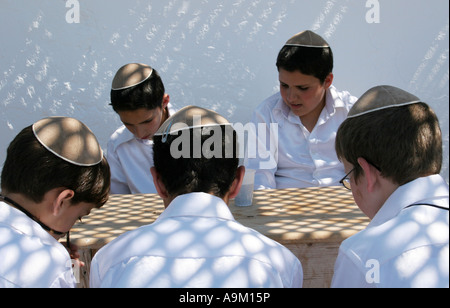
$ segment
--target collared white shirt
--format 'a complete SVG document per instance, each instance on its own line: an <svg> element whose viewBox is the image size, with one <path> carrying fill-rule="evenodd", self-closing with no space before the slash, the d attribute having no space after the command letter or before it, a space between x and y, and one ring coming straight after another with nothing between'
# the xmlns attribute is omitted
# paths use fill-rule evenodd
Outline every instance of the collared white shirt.
<svg viewBox="0 0 450 308"><path fill-rule="evenodd" d="M114 133L110 138L107 145L107 158L111 171L111 194L136 194L157 193L150 170L153 165L153 141L138 139L123 125L118 129ZM170 103L168 106L169 116L175 113Z"/></svg>
<svg viewBox="0 0 450 308"><path fill-rule="evenodd" d="M76 281L72 269L72 263L68 251L54 238L38 224L20 211L3 202L0 202L0 288L74 288Z"/></svg>
<svg viewBox="0 0 450 308"><path fill-rule="evenodd" d="M449 211L424 205L409 207L410 205L427 203L449 208L449 187L440 175L434 175L428 177L420 178L398 188L388 199L369 224L366 229L347 239L341 244L338 257L336 261L332 287L378 287L382 288L439 287L449 288Z"/></svg>
<svg viewBox="0 0 450 308"><path fill-rule="evenodd" d="M356 101L356 97L351 96L348 92L339 92L332 85L326 92L326 104L313 131L309 132L298 117L290 109L284 102L279 92L261 103L254 112L252 121L257 129L258 141L258 151L255 158L249 156L247 167L257 170L255 177L255 189L268 189L299 188L315 186L335 186L345 173L344 169L335 152L335 136L340 125L347 117L348 112ZM258 123L265 123L266 131L264 137L258 129ZM276 131L270 126L271 122L278 124Z"/></svg>
<svg viewBox="0 0 450 308"><path fill-rule="evenodd" d="M301 263L286 247L235 221L227 205L222 199L203 193L193 193L177 197L154 223L124 234L98 251L91 264L90 287L178 287L211 288L222 287L226 288L277 287L301 287L303 279Z"/></svg>

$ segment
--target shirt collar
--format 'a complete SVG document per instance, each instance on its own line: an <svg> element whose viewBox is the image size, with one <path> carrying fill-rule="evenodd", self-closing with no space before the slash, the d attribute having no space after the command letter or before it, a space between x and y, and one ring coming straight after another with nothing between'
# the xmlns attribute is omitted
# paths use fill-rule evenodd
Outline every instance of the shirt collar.
<svg viewBox="0 0 450 308"><path fill-rule="evenodd" d="M439 175L434 175L420 178L399 187L388 199L369 224L369 227L380 225L395 217L404 209L410 205L424 203L430 203L448 208L449 206L449 188L444 179Z"/></svg>
<svg viewBox="0 0 450 308"><path fill-rule="evenodd" d="M169 218L190 216L193 217L215 218L227 220L235 220L227 204L222 199L212 195L204 193L191 193L179 196L173 200L163 213L159 216L157 220Z"/></svg>
<svg viewBox="0 0 450 308"><path fill-rule="evenodd" d="M345 108L346 108L346 105L339 94L336 88L332 85L327 89L326 96L326 107L331 117L336 111L336 109Z"/></svg>
<svg viewBox="0 0 450 308"><path fill-rule="evenodd" d="M326 91L326 103L325 107L326 113L322 112L319 119L318 124L326 121L336 113L336 109L341 108L346 108L345 103L343 102L336 89L332 84ZM300 124L301 122L298 116L295 115L291 110L284 102L280 94L280 96L274 108L274 117L281 127L286 120L295 124Z"/></svg>
<svg viewBox="0 0 450 308"><path fill-rule="evenodd" d="M35 237L39 238L45 244L50 245L54 245L59 242L46 231L37 223L19 210L11 206L4 202L0 202L0 223L7 225L21 233L22 233L28 236Z"/></svg>
<svg viewBox="0 0 450 308"><path fill-rule="evenodd" d="M292 114L292 113L290 109L284 102L281 96L279 94L277 102L273 110L275 120L281 125L285 121L289 119L290 114Z"/></svg>

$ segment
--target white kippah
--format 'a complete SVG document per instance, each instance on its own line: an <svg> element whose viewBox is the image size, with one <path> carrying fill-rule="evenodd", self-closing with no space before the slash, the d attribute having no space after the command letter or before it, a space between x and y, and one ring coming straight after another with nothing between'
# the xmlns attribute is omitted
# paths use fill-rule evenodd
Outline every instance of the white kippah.
<svg viewBox="0 0 450 308"><path fill-rule="evenodd" d="M423 102L419 98L414 95L403 90L395 87L386 85L382 85L373 88L369 90L360 97L349 112L348 118L352 118L356 117L377 111L385 109L409 105Z"/></svg>
<svg viewBox="0 0 450 308"><path fill-rule="evenodd" d="M51 117L40 120L32 125L33 132L38 141L49 151L60 158L75 165L82 166L93 166L99 164L103 158L103 152L93 132L83 123L73 118L63 117Z"/></svg>
<svg viewBox="0 0 450 308"><path fill-rule="evenodd" d="M227 125L231 125L228 120L214 111L194 106L188 106L183 108L166 120L155 134L154 136L163 136L163 139L166 139L169 134L174 134L178 132L183 130L187 130L193 128L200 128L216 126Z"/></svg>
<svg viewBox="0 0 450 308"><path fill-rule="evenodd" d="M119 69L114 78L112 84L112 90L115 91L122 90L136 86L144 82L150 78L154 70L150 66L143 64L135 63L131 63L124 66Z"/></svg>
<svg viewBox="0 0 450 308"><path fill-rule="evenodd" d="M329 45L322 37L311 31L307 30L299 33L295 35L286 42L285 46L307 47L318 48L323 48L330 47Z"/></svg>

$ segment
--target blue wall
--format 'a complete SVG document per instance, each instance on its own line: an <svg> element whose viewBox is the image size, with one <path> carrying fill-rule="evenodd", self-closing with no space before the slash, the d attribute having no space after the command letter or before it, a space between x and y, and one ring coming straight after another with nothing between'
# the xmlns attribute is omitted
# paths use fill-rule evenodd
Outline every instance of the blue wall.
<svg viewBox="0 0 450 308"><path fill-rule="evenodd" d="M90 0L3 0L0 4L0 27L2 43L0 47L0 162L4 162L7 145L22 128L45 116L60 115L77 117L91 127L104 148L111 133L120 125L120 121L108 105L111 80L116 70L127 62L144 62L153 66L161 73L172 102L177 107L193 104L217 110L232 121L245 123L249 120L252 110L265 98L277 91L278 83L275 61L278 52L286 40L294 34L306 29L314 30L328 40L335 54L335 87L359 96L373 86L383 84L394 85L414 93L436 109L441 121L445 142L444 176L448 182L449 111L449 2L445 0L420 1L416 0L293 0L287 1L249 0L215 1L211 0L131 1Z"/></svg>

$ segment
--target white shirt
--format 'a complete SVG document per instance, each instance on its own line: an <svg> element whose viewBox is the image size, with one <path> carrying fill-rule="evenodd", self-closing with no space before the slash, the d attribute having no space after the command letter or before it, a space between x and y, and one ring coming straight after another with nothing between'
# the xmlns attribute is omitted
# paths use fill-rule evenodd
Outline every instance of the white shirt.
<svg viewBox="0 0 450 308"><path fill-rule="evenodd" d="M301 263L286 247L235 221L227 205L222 199L203 193L193 193L177 197L154 223L126 233L116 239L98 251L91 264L90 287L162 287L225 288L278 287L301 287L303 279Z"/></svg>
<svg viewBox="0 0 450 308"><path fill-rule="evenodd" d="M249 157L247 167L257 170L255 177L255 189L268 189L299 188L315 186L329 186L338 185L338 181L345 175L344 169L335 152L335 136L340 125L347 117L348 112L356 101L356 97L351 96L348 92L337 92L336 87L332 86L326 91L326 104L313 131L309 132L299 119L283 101L280 93L275 94L260 104L254 112L252 121L258 131L258 123L265 123L266 131L265 136L261 137L261 132L258 132L258 152L255 158ZM278 123L277 133L269 123Z"/></svg>
<svg viewBox="0 0 450 308"><path fill-rule="evenodd" d="M138 194L157 193L150 170L153 165L153 140L144 140L136 138L124 125L117 129L110 138L107 145L107 158L111 171L111 194ZM170 103L168 106L169 116L175 113Z"/></svg>
<svg viewBox="0 0 450 308"><path fill-rule="evenodd" d="M332 287L376 287L385 288L394 287L399 288L422 287L449 287L449 211L424 205L408 207L413 204L427 203L449 208L449 191L448 186L440 174L418 179L400 187L391 195L370 223L366 229L347 239L341 244L338 257L336 261Z"/></svg>
<svg viewBox="0 0 450 308"><path fill-rule="evenodd" d="M64 247L38 224L20 211L3 202L0 202L0 288L74 288L76 281L72 269L72 263L68 252Z"/></svg>

